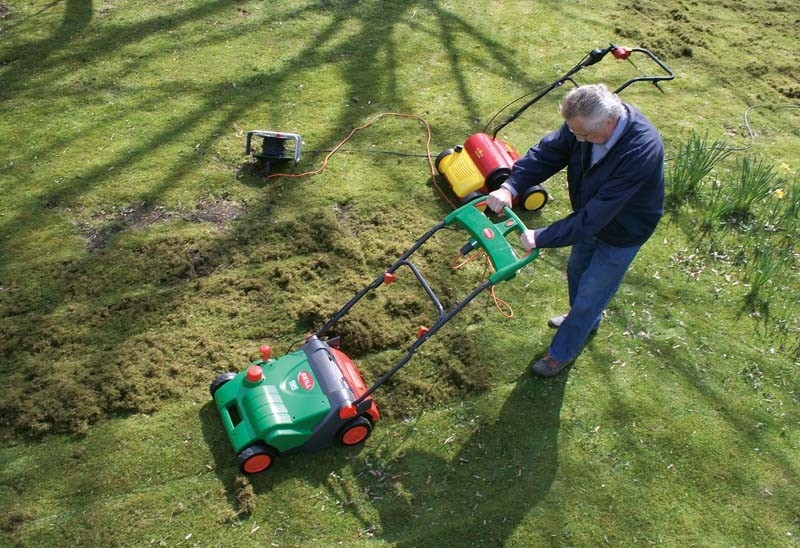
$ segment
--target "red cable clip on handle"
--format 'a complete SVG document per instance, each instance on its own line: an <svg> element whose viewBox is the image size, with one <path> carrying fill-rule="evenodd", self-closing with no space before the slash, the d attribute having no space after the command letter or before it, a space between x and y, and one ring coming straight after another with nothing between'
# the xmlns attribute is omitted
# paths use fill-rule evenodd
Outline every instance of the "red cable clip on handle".
<svg viewBox="0 0 800 548"><path fill-rule="evenodd" d="M633 50L629 48L622 46L615 46L611 51L612 55L616 58L620 60L627 60L630 56Z"/></svg>

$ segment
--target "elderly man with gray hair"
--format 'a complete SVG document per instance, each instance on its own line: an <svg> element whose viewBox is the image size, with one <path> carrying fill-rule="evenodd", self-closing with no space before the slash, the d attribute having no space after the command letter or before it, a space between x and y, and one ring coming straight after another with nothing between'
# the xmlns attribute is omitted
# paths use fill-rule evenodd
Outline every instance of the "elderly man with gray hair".
<svg viewBox="0 0 800 548"><path fill-rule="evenodd" d="M526 231L520 237L525 249L571 247L567 271L570 310L566 314L549 319L548 326L558 329L546 353L531 366L534 375L547 377L557 375L574 361L590 334L598 330L603 311L619 287L624 275L641 246L652 234L663 213L664 195L664 157L663 142L656 128L636 109L600 84L577 87L567 94L559 109L565 121L560 128L547 135L514 164L510 177L488 197L488 207L497 212L532 185L536 186L566 167L572 214L545 227Z"/></svg>

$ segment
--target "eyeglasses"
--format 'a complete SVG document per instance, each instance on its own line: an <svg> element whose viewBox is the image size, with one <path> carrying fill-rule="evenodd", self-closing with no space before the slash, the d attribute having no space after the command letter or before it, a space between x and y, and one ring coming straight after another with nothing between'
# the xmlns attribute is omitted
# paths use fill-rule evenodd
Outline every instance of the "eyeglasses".
<svg viewBox="0 0 800 548"><path fill-rule="evenodd" d="M602 124L599 126L589 131L583 132L577 132L574 130L567 124L568 129L572 134L581 139L587 139L591 135L603 130L604 130L604 126ZM610 118L606 123L610 124L612 120Z"/></svg>
<svg viewBox="0 0 800 548"><path fill-rule="evenodd" d="M574 131L574 130L567 125L568 130L574 135L579 138L584 139L588 137L592 132L587 132L583 133Z"/></svg>

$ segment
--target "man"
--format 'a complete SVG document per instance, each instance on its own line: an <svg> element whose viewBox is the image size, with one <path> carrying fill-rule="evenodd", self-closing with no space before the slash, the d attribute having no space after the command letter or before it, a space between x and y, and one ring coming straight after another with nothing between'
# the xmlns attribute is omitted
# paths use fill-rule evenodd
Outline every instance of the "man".
<svg viewBox="0 0 800 548"><path fill-rule="evenodd" d="M567 94L559 109L565 122L560 128L546 136L515 163L509 178L488 197L488 207L497 212L532 185L539 184L566 167L569 195L573 213L547 227L526 231L520 236L524 249L572 246L567 268L570 309L568 313L550 319L548 324L557 330L545 355L531 366L534 375L547 377L557 375L574 361L590 334L598 329L603 311L619 287L624 275L641 246L653 233L663 212L664 192L664 160L663 143L657 130L637 109L623 102L603 85L578 86Z"/></svg>

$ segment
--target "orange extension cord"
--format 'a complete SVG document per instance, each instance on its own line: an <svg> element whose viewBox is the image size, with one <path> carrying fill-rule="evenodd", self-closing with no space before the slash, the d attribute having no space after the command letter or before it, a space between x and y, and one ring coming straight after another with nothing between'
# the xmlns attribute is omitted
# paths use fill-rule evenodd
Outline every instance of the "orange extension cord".
<svg viewBox="0 0 800 548"><path fill-rule="evenodd" d="M389 116L415 119L426 127L426 154L431 174L431 178L434 186L443 199L455 210L456 206L441 189L437 181L436 170L432 159L431 146L432 135L430 124L423 118L417 115L389 112L384 112L375 116L363 125L356 127L326 155L320 167L314 170L295 174L281 173L274 173L265 178L270 179L279 177L292 178L298 178L315 175L324 171L331 157L359 131L369 128L380 119ZM493 286L490 292L491 297L501 315L507 318L514 318L513 309L510 304L498 297ZM450 267L458 270L476 259L481 258L485 260L486 267L483 277L492 266L488 256L484 253L476 254L458 264L454 264L462 255L455 257Z"/></svg>
<svg viewBox="0 0 800 548"><path fill-rule="evenodd" d="M436 170L432 159L431 146L432 135L430 125L425 119L417 115L389 112L384 112L375 116L362 126L354 127L347 136L332 149L325 157L320 167L315 170L295 174L277 173L269 175L267 179L280 177L293 178L299 178L318 174L326 169L329 159L346 143L359 131L369 128L377 121L382 118L389 116L401 118L409 118L417 120L425 126L427 135L426 140L426 154L431 174L432 181L434 186L442 197L451 207L456 208L455 204L450 200L440 187L437 181Z"/></svg>
<svg viewBox="0 0 800 548"><path fill-rule="evenodd" d="M458 270L464 267L468 264L478 259L483 259L485 268L481 279L485 279L487 273L490 269L494 271L494 269L487 253L482 252L470 256L463 260L458 262L464 256L460 254L455 257L451 263L452 270ZM495 286L492 286L488 292L500 314L506 318L510 319L514 317L514 311L510 304L496 295Z"/></svg>

